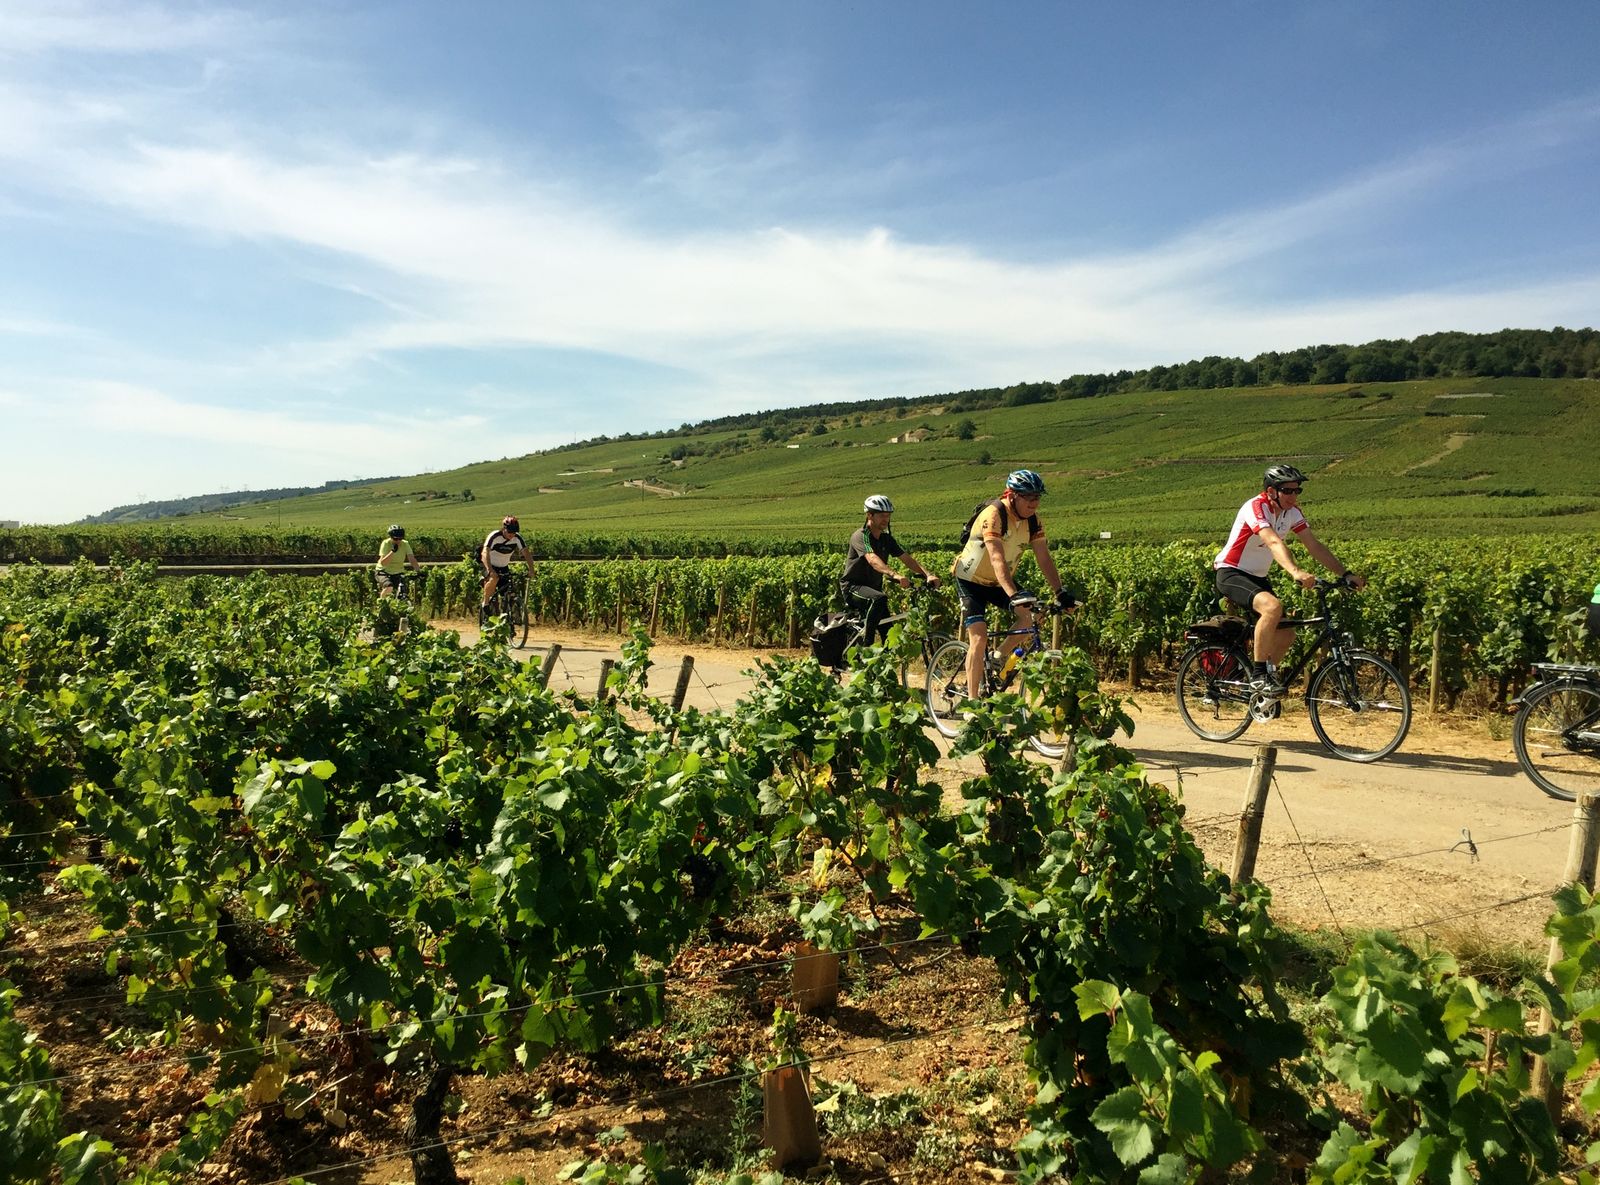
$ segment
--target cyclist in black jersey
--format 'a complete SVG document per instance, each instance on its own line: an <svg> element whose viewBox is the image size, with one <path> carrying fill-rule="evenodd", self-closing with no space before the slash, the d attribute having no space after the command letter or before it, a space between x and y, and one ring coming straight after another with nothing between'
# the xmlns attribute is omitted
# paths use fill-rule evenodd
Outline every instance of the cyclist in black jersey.
<svg viewBox="0 0 1600 1185"><path fill-rule="evenodd" d="M519 532L520 524L515 516L507 515L502 521L500 527L490 532L480 550L480 561L485 573L482 606L486 609L513 561L519 558L526 564L528 560L526 545Z"/></svg>

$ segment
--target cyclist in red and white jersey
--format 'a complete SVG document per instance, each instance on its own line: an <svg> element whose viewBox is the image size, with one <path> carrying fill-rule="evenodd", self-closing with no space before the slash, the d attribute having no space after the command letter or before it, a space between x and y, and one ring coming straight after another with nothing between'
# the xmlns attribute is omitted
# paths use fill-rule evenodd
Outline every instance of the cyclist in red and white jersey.
<svg viewBox="0 0 1600 1185"><path fill-rule="evenodd" d="M1274 464L1264 472L1262 492L1245 503L1237 513L1228 541L1213 560L1216 590L1238 606L1251 608L1259 615L1255 626L1253 691L1266 695L1282 695L1283 688L1276 675L1277 666L1294 642L1295 630L1278 628L1284 616L1284 605L1273 591L1268 575L1274 560L1302 587L1311 588L1317 578L1296 563L1288 547L1288 540L1296 538L1319 563L1337 576L1348 576L1355 589L1365 587L1365 578L1351 571L1314 535L1298 504L1306 475L1292 465Z"/></svg>
<svg viewBox="0 0 1600 1185"><path fill-rule="evenodd" d="M509 570L510 565L514 559L520 558L526 563L528 555L526 546L519 532L520 524L515 516L507 515L502 521L501 526L487 536L480 553L480 560L485 574L482 607L486 610L496 591L501 580Z"/></svg>

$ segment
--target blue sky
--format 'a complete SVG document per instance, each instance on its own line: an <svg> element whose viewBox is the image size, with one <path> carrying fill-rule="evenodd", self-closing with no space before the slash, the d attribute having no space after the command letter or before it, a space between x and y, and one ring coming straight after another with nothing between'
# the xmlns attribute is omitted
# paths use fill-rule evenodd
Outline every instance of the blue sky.
<svg viewBox="0 0 1600 1185"><path fill-rule="evenodd" d="M5 0L0 14L0 519L63 521L139 499L441 469L597 435L662 428L729 412L845 398L913 395L1327 342L1600 322L1600 74L1600 4L1575 0L1520 6L1465 0L1449 6L1377 2L1150 4L739 2L219 4Z"/></svg>

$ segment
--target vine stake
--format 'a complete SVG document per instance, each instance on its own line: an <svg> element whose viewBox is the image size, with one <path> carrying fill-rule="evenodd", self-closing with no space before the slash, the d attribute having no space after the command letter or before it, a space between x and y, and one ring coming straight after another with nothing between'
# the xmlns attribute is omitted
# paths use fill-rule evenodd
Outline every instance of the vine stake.
<svg viewBox="0 0 1600 1185"><path fill-rule="evenodd" d="M1600 815L1600 795L1585 792L1580 794L1574 808L1567 864L1563 877L1564 884L1580 884L1592 892L1595 882L1596 843L1600 835L1595 823ZM1559 1123L1563 1101L1564 1075L1552 1071L1545 1058L1535 1057L1529 1091L1543 1100L1553 1120ZM1547 975L1565 956L1560 938L1552 938L1547 961ZM1546 1035L1554 1029L1554 1018L1548 1009L1541 1009L1536 1028L1537 1035Z"/></svg>

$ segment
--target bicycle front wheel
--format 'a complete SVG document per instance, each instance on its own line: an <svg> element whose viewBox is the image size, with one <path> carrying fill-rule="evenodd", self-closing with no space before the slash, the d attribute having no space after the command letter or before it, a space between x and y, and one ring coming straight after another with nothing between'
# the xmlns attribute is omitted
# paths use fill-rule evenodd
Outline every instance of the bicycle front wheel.
<svg viewBox="0 0 1600 1185"><path fill-rule="evenodd" d="M520 649L526 646L528 631L528 620L525 590L515 589L505 594L505 600L510 631L510 640L513 646Z"/></svg>
<svg viewBox="0 0 1600 1185"><path fill-rule="evenodd" d="M936 649L929 664L926 683L926 699L929 717L937 731L945 737L953 738L959 733L964 723L958 706L968 698L966 666L967 646L963 642L951 641Z"/></svg>
<svg viewBox="0 0 1600 1185"><path fill-rule="evenodd" d="M1201 738L1218 742L1232 741L1242 735L1252 723L1249 707L1251 695L1249 688L1250 669L1242 655L1227 646L1213 643L1193 647L1180 660L1176 676L1176 697L1179 714L1191 731Z"/></svg>
<svg viewBox="0 0 1600 1185"><path fill-rule="evenodd" d="M1512 726L1513 745L1520 765L1537 787L1554 798L1571 801L1584 792L1600 792L1600 689L1588 683L1554 681L1534 688L1524 699Z"/></svg>
<svg viewBox="0 0 1600 1185"><path fill-rule="evenodd" d="M1364 763L1378 760L1394 752L1406 737L1411 718L1411 700L1403 679L1395 667L1372 653L1354 651L1346 653L1343 660L1328 658L1311 677L1307 694L1307 706L1313 728L1323 746L1338 757Z"/></svg>

